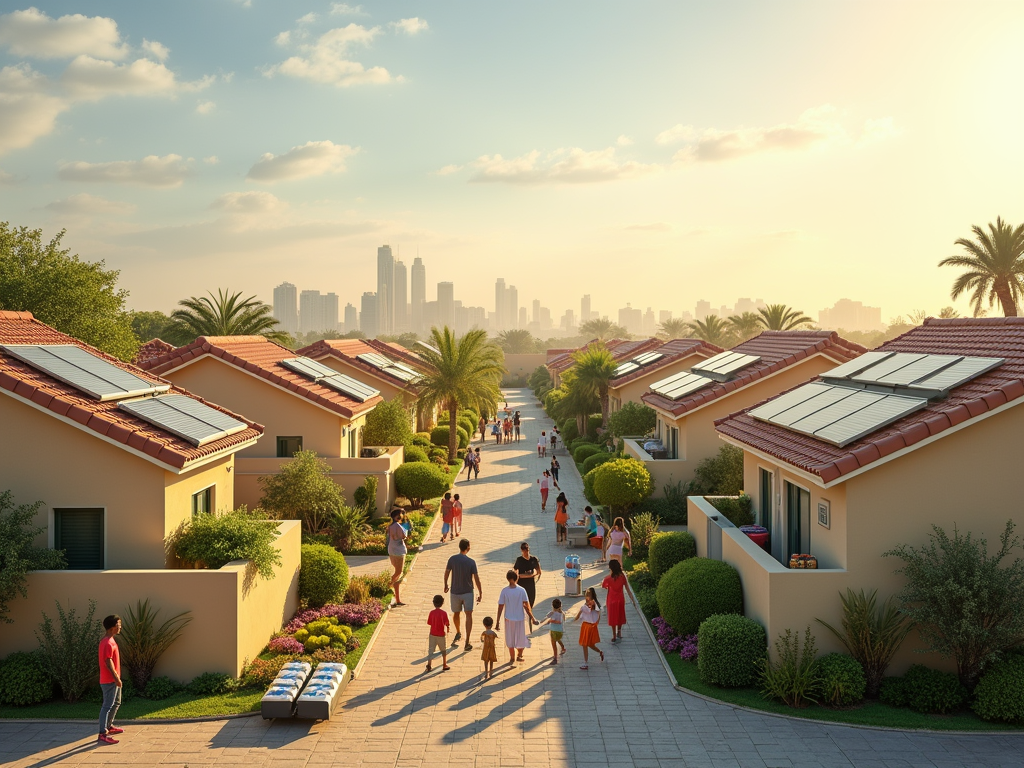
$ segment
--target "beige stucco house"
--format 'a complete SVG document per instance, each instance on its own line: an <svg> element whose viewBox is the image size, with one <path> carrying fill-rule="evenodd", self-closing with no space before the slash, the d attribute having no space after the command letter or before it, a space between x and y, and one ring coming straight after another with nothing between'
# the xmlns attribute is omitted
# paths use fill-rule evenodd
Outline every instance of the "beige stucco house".
<svg viewBox="0 0 1024 768"><path fill-rule="evenodd" d="M780 631L811 625L823 650L839 650L831 634L815 623L817 617L837 626L840 619L839 591L877 589L882 600L899 590L904 580L893 572L903 561L882 554L900 544L925 545L933 523L950 532L954 528L988 540L991 552L1008 519L1022 522L1024 446L1024 365L1024 317L931 320L846 365L718 422L721 439L744 449L745 490L753 497L759 523L772 530L770 552L756 547L742 534L710 519L718 515L703 499L690 501L690 529L698 539L699 553L728 561L741 571L746 613L764 624L773 639ZM914 635L898 656L895 673L916 661L940 666L941 659L917 655ZM793 552L816 556L819 570L791 570L786 566Z"/></svg>
<svg viewBox="0 0 1024 768"><path fill-rule="evenodd" d="M560 349L548 351L545 366L552 378L553 387L557 388L561 386L561 376L574 365L573 355L578 351L585 351L593 346L604 345L611 353L616 363L620 363L661 345L662 341L656 338L646 338L634 340L614 339L603 341L595 339L576 349Z"/></svg>
<svg viewBox="0 0 1024 768"><path fill-rule="evenodd" d="M652 475L657 494L666 484L687 483L693 479L695 469L701 461L717 454L721 446L715 427L715 420L767 398L860 355L866 349L841 338L832 331L767 331L719 355L700 362L685 372L679 372L652 383L641 399L657 413L656 436L661 439L664 449L652 455L636 440L625 440L625 452L644 462ZM725 362L720 371L700 368L720 359Z"/></svg>
<svg viewBox="0 0 1024 768"><path fill-rule="evenodd" d="M621 409L624 404L629 402L642 403L642 395L646 393L652 383L690 369L693 365L724 351L721 347L697 339L675 339L648 346L644 350L620 362L609 385L609 409L613 413Z"/></svg>
<svg viewBox="0 0 1024 768"><path fill-rule="evenodd" d="M385 513L395 498L393 471L403 461L404 447L388 448L380 456L363 457L360 433L367 415L383 397L374 385L342 373L260 336L200 337L194 342L147 361L142 367L198 394L256 418L266 427L262 442L242 448L236 460L235 483L235 503L256 507L263 495L257 478L276 473L299 450L313 450L331 465L333 479L344 489L348 502L369 473L378 477L377 511Z"/></svg>
<svg viewBox="0 0 1024 768"><path fill-rule="evenodd" d="M177 570L168 559L164 543L173 530L196 515L235 509L234 474L236 453L255 446L264 429L256 422L201 398L159 377L115 359L34 319L29 312L0 312L0 490L11 490L16 505L42 502L35 522L45 530L36 544L66 551L68 570L30 573L27 598L12 602L11 620L0 634L0 655L36 647L34 632L44 611L54 616L54 600L83 612L94 599L100 616L121 612L140 599L147 599L166 616L188 609L194 621L161 661L157 672L184 680L208 670L238 674L245 657L253 657L296 607L300 533L296 523L282 523L279 541L283 562L274 579L250 581L244 561L216 570Z"/></svg>

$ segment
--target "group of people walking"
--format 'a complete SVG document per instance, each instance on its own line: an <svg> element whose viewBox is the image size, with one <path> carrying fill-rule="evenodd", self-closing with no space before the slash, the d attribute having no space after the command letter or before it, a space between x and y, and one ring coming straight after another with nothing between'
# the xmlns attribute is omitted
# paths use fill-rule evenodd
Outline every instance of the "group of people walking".
<svg viewBox="0 0 1024 768"><path fill-rule="evenodd" d="M486 440L488 431L495 440L496 444L508 443L514 441L519 442L521 438L521 414L518 410L513 413L508 409L506 403L505 417L497 417L491 422L481 415L478 424L481 442Z"/></svg>

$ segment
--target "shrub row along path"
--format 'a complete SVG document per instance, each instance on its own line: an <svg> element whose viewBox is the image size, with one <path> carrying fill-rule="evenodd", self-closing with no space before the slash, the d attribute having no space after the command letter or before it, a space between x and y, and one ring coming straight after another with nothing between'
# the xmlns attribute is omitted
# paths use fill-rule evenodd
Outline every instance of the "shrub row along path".
<svg viewBox="0 0 1024 768"><path fill-rule="evenodd" d="M129 725L118 747L94 748L94 728L81 724L0 724L0 764L20 767L65 764L342 766L499 768L505 766L596 768L673 768L687 766L760 768L768 766L930 766L937 768L1020 766L1024 738L1012 734L940 735L849 728L752 713L682 693L672 686L639 617L630 604L624 642L613 646L602 623L606 663L591 658L589 671L582 671L577 624L567 624L565 664L549 667L550 647L546 633L537 631L525 662L482 683L479 638L483 616L496 615L496 598L523 539L529 541L545 572L538 586L538 616L563 592L562 568L566 549L554 546L553 500L542 514L535 480L549 461L536 458L537 433L550 425L528 390L511 390L508 401L525 416L523 441L504 446L486 445L480 480L456 484L467 508L464 535L471 539L484 587L483 602L475 612L473 652L453 651L450 672L424 672L431 596L441 592L446 559L458 550L455 544L438 545L439 523L406 582L402 594L409 605L392 611L358 679L351 683L333 721L319 724L298 721L266 723L257 718L191 724ZM573 518L584 506L581 480L562 449L562 487L569 496ZM598 586L606 571L595 567L584 569L585 586ZM563 602L573 612L581 600L570 597ZM585 561L594 561L596 549L580 552ZM503 633L498 642L499 663L503 660Z"/></svg>

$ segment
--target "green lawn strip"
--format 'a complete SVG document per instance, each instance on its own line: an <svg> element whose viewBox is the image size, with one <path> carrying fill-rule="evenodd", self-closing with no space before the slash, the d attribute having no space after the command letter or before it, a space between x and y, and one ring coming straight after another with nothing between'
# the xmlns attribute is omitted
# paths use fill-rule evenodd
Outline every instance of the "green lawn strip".
<svg viewBox="0 0 1024 768"><path fill-rule="evenodd" d="M160 701L154 701L138 697L122 704L117 714L117 720L194 718L245 713L257 710L264 691L260 689L247 689L227 694L204 696L196 696L183 692ZM0 719L97 719L101 705L96 702L81 701L72 704L61 700L27 707L0 706Z"/></svg>
<svg viewBox="0 0 1024 768"><path fill-rule="evenodd" d="M946 715L927 715L873 701L848 709L834 709L813 705L803 709L795 709L778 702L764 699L759 690L754 688L722 688L705 684L700 681L696 663L684 661L677 653L666 653L665 657L680 686L694 692L720 701L776 714L845 724L903 729L924 729L942 731L1018 731L1022 729L1010 725L987 722L968 712Z"/></svg>

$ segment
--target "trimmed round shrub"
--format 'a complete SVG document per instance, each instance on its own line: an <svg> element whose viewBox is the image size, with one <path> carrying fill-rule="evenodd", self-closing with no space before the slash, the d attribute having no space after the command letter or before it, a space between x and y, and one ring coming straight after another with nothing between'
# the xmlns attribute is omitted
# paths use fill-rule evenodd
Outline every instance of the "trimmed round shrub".
<svg viewBox="0 0 1024 768"><path fill-rule="evenodd" d="M584 475L602 464L603 464L618 458L615 454L602 451L590 456L582 463L581 471Z"/></svg>
<svg viewBox="0 0 1024 768"><path fill-rule="evenodd" d="M339 601L345 594L349 581L349 573L347 564L343 555L332 547L325 544L304 544L301 548L301 564L299 578L299 597L306 599L311 607L321 607L328 603Z"/></svg>
<svg viewBox="0 0 1024 768"><path fill-rule="evenodd" d="M435 464L431 463L414 462L401 464L394 472L397 493L413 502L414 506L419 507L423 500L432 498L442 495L451 486L451 478L449 474Z"/></svg>
<svg viewBox="0 0 1024 768"><path fill-rule="evenodd" d="M653 489L653 481L650 473L641 461L630 458L621 458L600 465L592 471L594 477L593 484L594 491L600 504L609 506L615 509L629 508L649 497Z"/></svg>
<svg viewBox="0 0 1024 768"><path fill-rule="evenodd" d="M917 663L910 667L902 678L884 678L880 690L881 701L892 706L907 707L925 714L945 714L962 706L967 699L968 693L955 674L931 669Z"/></svg>
<svg viewBox="0 0 1024 768"><path fill-rule="evenodd" d="M751 685L758 679L761 664L767 653L767 636L764 628L756 621L737 614L711 615L700 624L698 632L698 670L702 683L725 687L742 687Z"/></svg>
<svg viewBox="0 0 1024 768"><path fill-rule="evenodd" d="M446 423L445 425L440 425L431 430L431 441L433 445L447 449L449 438L449 427ZM469 433L464 429L457 426L457 448L466 448L469 444Z"/></svg>
<svg viewBox="0 0 1024 768"><path fill-rule="evenodd" d="M661 518L661 525L686 525L688 516L685 499L681 501L660 497L656 498L647 498L632 508L630 514L634 515L646 512Z"/></svg>
<svg viewBox="0 0 1024 768"><path fill-rule="evenodd" d="M153 678L147 683L144 694L145 698L156 701L164 700L181 691L183 687L178 683L170 678L165 676Z"/></svg>
<svg viewBox="0 0 1024 768"><path fill-rule="evenodd" d="M461 414L457 422L457 426L462 428L468 435L472 435L477 431L478 427L477 419L472 419Z"/></svg>
<svg viewBox="0 0 1024 768"><path fill-rule="evenodd" d="M417 432L411 439L411 444L425 449L430 447L431 445L429 432Z"/></svg>
<svg viewBox="0 0 1024 768"><path fill-rule="evenodd" d="M587 425L587 436L594 440L596 440L598 436L598 431L601 427L603 422L603 417L599 414L588 416Z"/></svg>
<svg viewBox="0 0 1024 768"><path fill-rule="evenodd" d="M580 446L573 451L573 459L577 464L581 464L588 458L603 451L603 450L600 446L593 444L586 444Z"/></svg>
<svg viewBox="0 0 1024 768"><path fill-rule="evenodd" d="M688 532L675 531L656 534L649 547L648 561L652 577L656 583L676 564L690 558L696 557L696 543L694 537Z"/></svg>
<svg viewBox="0 0 1024 768"><path fill-rule="evenodd" d="M596 505L600 504L594 486L594 482L597 473L600 468L599 467L583 475L584 496L590 504Z"/></svg>
<svg viewBox="0 0 1024 768"><path fill-rule="evenodd" d="M837 707L855 704L863 699L867 683L863 668L860 663L848 655L840 653L829 653L816 660L814 670L819 682L823 703Z"/></svg>
<svg viewBox="0 0 1024 768"><path fill-rule="evenodd" d="M567 418L562 424L560 430L565 444L568 445L578 438L579 434L575 418Z"/></svg>
<svg viewBox="0 0 1024 768"><path fill-rule="evenodd" d="M631 571L627 575L629 583L634 592L642 590L653 590L656 586L656 581L650 571L648 563L641 562L635 564Z"/></svg>
<svg viewBox="0 0 1024 768"><path fill-rule="evenodd" d="M404 454L404 462L428 462L429 458L427 453L423 448L416 445L406 447Z"/></svg>
<svg viewBox="0 0 1024 768"><path fill-rule="evenodd" d="M990 668L981 678L975 690L975 700L972 708L978 716L986 720L1013 723L1024 722L1024 656L1013 654L1005 657Z"/></svg>
<svg viewBox="0 0 1024 768"><path fill-rule="evenodd" d="M206 672L196 677L186 686L186 690L190 693L197 696L216 695L231 692L237 688L237 683L231 676L223 673Z"/></svg>
<svg viewBox="0 0 1024 768"><path fill-rule="evenodd" d="M659 616L659 611L656 593L655 589L646 589L642 590L635 590L635 596L642 612L649 621Z"/></svg>
<svg viewBox="0 0 1024 768"><path fill-rule="evenodd" d="M39 655L34 652L14 652L0 663L0 704L19 706L26 706L46 702L53 698L53 681Z"/></svg>
<svg viewBox="0 0 1024 768"><path fill-rule="evenodd" d="M660 580L656 592L660 614L672 628L682 635L697 634L700 624L709 617L718 614L742 614L743 604L740 578L737 569L724 562L702 558L690 558L674 565Z"/></svg>
<svg viewBox="0 0 1024 768"><path fill-rule="evenodd" d="M570 454L574 454L576 449L583 445L596 445L595 442L586 437L580 437L572 441L565 443Z"/></svg>

